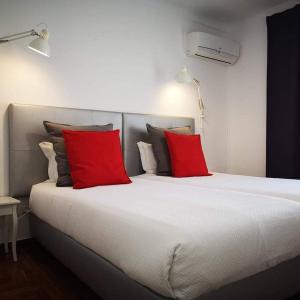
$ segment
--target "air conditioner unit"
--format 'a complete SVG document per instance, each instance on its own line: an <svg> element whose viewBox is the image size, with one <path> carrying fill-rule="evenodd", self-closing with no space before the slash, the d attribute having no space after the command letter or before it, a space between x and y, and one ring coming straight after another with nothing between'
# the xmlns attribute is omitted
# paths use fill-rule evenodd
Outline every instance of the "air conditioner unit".
<svg viewBox="0 0 300 300"><path fill-rule="evenodd" d="M235 63L239 57L240 51L240 47L238 43L232 40L203 32L192 32L187 35L187 55L196 57L209 59L215 61L221 62L230 65Z"/></svg>

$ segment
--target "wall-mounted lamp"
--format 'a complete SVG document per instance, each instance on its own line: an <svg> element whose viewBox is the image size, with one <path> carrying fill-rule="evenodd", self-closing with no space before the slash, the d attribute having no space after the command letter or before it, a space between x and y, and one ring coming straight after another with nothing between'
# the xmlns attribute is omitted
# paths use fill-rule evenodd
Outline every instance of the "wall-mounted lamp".
<svg viewBox="0 0 300 300"><path fill-rule="evenodd" d="M201 95L200 84L199 80L198 80L191 75L188 70L187 67L183 67L177 75L176 79L177 79L178 82L183 83L194 83L197 88L198 98L198 102L200 113L200 127L202 130L203 126L203 120L205 116L204 113L205 108L204 105L203 100Z"/></svg>
<svg viewBox="0 0 300 300"><path fill-rule="evenodd" d="M39 37L35 39L29 43L28 48L42 55L49 57L50 55L50 47L48 42L49 38L49 33L46 26L46 28L42 29L39 33L34 29L29 30L24 32L14 34L2 37L0 37L0 44L1 44L28 37L33 36L37 36ZM45 25L46 24L42 23L35 26L37 27L41 25Z"/></svg>

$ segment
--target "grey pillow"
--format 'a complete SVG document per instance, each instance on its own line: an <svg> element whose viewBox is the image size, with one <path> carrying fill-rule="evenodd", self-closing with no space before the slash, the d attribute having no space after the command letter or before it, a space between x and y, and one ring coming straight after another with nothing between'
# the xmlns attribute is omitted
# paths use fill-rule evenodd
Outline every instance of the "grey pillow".
<svg viewBox="0 0 300 300"><path fill-rule="evenodd" d="M154 127L149 124L146 124L147 129L152 145L155 158L157 162L157 175L164 176L171 176L171 167L169 153L164 131L168 131L179 134L184 134L189 135L193 133L190 126L171 128L164 128Z"/></svg>
<svg viewBox="0 0 300 300"><path fill-rule="evenodd" d="M45 128L47 132L50 136L53 143L54 150L56 154L57 167L58 175L58 179L56 185L57 187L72 186L73 184L72 179L70 174L70 170L66 151L64 139L62 135L62 130L67 130L90 131L108 131L113 130L113 124L101 125L76 126L66 124L62 124L45 121L43 122Z"/></svg>

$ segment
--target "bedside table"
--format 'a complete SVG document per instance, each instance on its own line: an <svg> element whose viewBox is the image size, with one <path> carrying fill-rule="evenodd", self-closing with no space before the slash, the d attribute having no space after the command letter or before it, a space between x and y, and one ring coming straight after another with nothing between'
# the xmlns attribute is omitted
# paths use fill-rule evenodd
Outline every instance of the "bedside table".
<svg viewBox="0 0 300 300"><path fill-rule="evenodd" d="M12 248L13 259L16 263L17 259L16 248L17 228L18 224L17 211L17 206L20 202L19 200L9 197L0 197L0 216L4 216L4 240L5 252L8 253L8 242L9 222L11 218L12 220L12 236L11 234Z"/></svg>

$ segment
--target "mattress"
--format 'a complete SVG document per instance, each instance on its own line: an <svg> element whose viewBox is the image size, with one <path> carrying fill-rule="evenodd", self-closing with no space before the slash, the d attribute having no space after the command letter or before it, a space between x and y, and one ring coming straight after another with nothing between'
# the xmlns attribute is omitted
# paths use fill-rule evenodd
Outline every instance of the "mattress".
<svg viewBox="0 0 300 300"><path fill-rule="evenodd" d="M30 208L35 215L109 261L133 279L163 296L185 300L193 299L205 293L272 267L286 260L292 259L300 254L300 204L286 199L236 192L209 189L148 180L141 177L132 177L133 184L126 185L104 186L75 191L71 187L59 188L53 183L41 183L33 186L30 198Z"/></svg>
<svg viewBox="0 0 300 300"><path fill-rule="evenodd" d="M206 188L218 189L251 193L268 196L280 197L300 202L300 180L284 179L257 177L219 173L213 173L213 176L193 177L178 178L163 176L158 176L151 174L147 174L139 175L139 177L150 180L170 183L181 184Z"/></svg>

